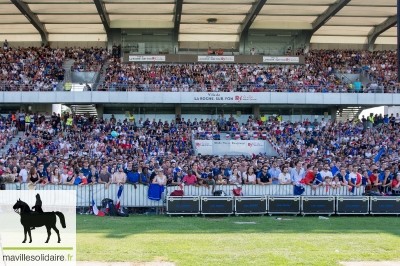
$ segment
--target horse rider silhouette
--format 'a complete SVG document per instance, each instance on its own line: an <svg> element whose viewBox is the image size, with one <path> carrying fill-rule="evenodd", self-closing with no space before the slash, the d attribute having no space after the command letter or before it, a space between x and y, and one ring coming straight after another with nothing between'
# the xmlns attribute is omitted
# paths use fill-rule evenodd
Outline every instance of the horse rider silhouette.
<svg viewBox="0 0 400 266"><path fill-rule="evenodd" d="M18 199L13 208L15 212L19 214L21 218L20 221L24 229L24 239L22 243L26 243L27 233L28 233L30 241L28 242L31 243L32 242L31 231L31 227L40 227L45 226L47 230L47 239L45 243L48 243L51 233L51 228L57 233L58 239L58 243L62 242L61 241L59 231L56 226L57 219L55 218L58 216L60 220L62 227L66 228L65 218L62 212L57 211L55 212L43 212L41 208L41 203L40 196L37 195L36 197L40 201L36 201L35 208L36 212L32 212L28 204Z"/></svg>
<svg viewBox="0 0 400 266"><path fill-rule="evenodd" d="M34 206L33 205L32 210L34 210L38 213L43 213L42 206L42 202L39 194L37 194L36 197L36 202ZM34 230L35 228L36 227L32 227L31 230Z"/></svg>

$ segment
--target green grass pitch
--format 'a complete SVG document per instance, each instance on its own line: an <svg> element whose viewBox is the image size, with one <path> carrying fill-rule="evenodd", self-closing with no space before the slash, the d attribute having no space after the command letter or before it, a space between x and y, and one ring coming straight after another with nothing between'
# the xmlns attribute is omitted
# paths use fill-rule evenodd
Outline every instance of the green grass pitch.
<svg viewBox="0 0 400 266"><path fill-rule="evenodd" d="M179 266L189 265L336 265L341 261L377 261L381 260L400 261L400 218L394 217L356 217L350 216L332 217L328 220L320 220L317 216L303 217L294 217L286 216L289 220L278 221L273 217L265 216L241 217L178 217L137 215L126 218L115 218L78 215L77 220L77 255L79 261L119 261L140 262L163 261L172 262ZM235 224L235 222L256 222L256 224Z"/></svg>

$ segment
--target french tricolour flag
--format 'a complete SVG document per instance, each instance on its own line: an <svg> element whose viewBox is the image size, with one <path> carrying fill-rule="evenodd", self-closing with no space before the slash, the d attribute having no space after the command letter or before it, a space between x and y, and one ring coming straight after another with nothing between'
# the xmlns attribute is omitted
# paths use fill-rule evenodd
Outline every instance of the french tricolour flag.
<svg viewBox="0 0 400 266"><path fill-rule="evenodd" d="M106 211L108 214L109 212L109 202L107 202Z"/></svg>
<svg viewBox="0 0 400 266"><path fill-rule="evenodd" d="M92 199L92 210L94 215L99 216L105 216L105 213L100 210L98 210L98 209L93 198Z"/></svg>
<svg viewBox="0 0 400 266"><path fill-rule="evenodd" d="M117 195L116 207L117 211L120 209L120 201L122 194L123 190L123 186L121 185L119 188Z"/></svg>

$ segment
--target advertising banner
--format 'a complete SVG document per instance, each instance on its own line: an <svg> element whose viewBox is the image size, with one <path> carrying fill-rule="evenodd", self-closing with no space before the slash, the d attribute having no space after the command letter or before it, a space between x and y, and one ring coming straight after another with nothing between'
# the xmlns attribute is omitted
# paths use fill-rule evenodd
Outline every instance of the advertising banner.
<svg viewBox="0 0 400 266"><path fill-rule="evenodd" d="M193 103L256 103L258 99L261 96L256 93L242 93L232 92L228 92L226 93L202 93L190 94L191 97L193 97Z"/></svg>
<svg viewBox="0 0 400 266"><path fill-rule="evenodd" d="M150 55L146 56L140 55L129 55L129 61L132 62L136 61L145 62L152 62L150 61L159 62L164 62L165 60L165 56L158 56Z"/></svg>
<svg viewBox="0 0 400 266"><path fill-rule="evenodd" d="M0 193L0 214L1 218L0 239L0 249L2 257L2 261L1 265L14 266L52 266L56 265L65 266L76 266L76 190L48 190L44 191L30 190L7 190Z"/></svg>
<svg viewBox="0 0 400 266"><path fill-rule="evenodd" d="M281 57L267 56L263 56L263 62L266 63L299 63L300 59L299 57Z"/></svg>
<svg viewBox="0 0 400 266"><path fill-rule="evenodd" d="M246 155L257 154L265 152L265 141L263 140L203 140L196 140L196 147L197 151L203 155L208 154L206 155L218 154L216 155L233 154L242 154Z"/></svg>
<svg viewBox="0 0 400 266"><path fill-rule="evenodd" d="M234 62L234 56L198 56L198 61L201 62Z"/></svg>
<svg viewBox="0 0 400 266"><path fill-rule="evenodd" d="M195 144L197 152L202 154L203 155L208 155L213 153L213 145L212 140L195 140Z"/></svg>

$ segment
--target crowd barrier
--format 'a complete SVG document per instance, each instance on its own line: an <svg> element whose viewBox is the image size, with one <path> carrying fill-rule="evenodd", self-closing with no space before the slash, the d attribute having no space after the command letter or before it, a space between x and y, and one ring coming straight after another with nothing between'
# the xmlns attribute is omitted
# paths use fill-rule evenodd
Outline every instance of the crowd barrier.
<svg viewBox="0 0 400 266"><path fill-rule="evenodd" d="M92 203L92 199L95 201L96 205L100 206L103 199L108 198L113 199L115 204L117 199L118 185L112 183L106 190L104 184L87 185L83 186L69 185L55 185L49 184L43 187L36 185L36 191L47 190L76 190L76 203L77 207L89 207ZM125 184L121 198L121 206L126 207L163 207L163 200L157 201L149 200L147 196L148 194L148 186L140 185L135 189L133 185ZM6 184L6 190L20 190L29 189L26 183L22 184L16 183L14 184Z"/></svg>
<svg viewBox="0 0 400 266"><path fill-rule="evenodd" d="M86 207L90 206L93 198L97 205L101 205L101 201L105 198L109 198L116 202L119 186L111 183L107 190L103 184L87 185L83 186L69 185L55 185L49 184L44 186L36 185L36 190L76 190L76 201L77 207ZM130 184L125 183L121 199L121 206L126 207L161 207L164 205L163 200L157 201L148 199L148 186L139 184L135 187ZM293 185L243 185L242 188L243 195L248 196L293 196ZM351 193L347 188L343 187L339 189L329 189L328 191L321 186L314 191L307 185L303 194L305 196L333 196L337 195L346 196L361 196L364 190L363 187L356 189ZM207 188L203 186L190 186L188 185L183 188L185 196L212 196L212 188ZM235 185L216 185L214 190L223 190L227 196L233 196L232 190L238 187ZM10 183L6 185L6 190L24 190L28 189L28 184ZM168 195L175 190L179 190L179 186L167 186L164 194Z"/></svg>
<svg viewBox="0 0 400 266"><path fill-rule="evenodd" d="M244 196L264 196L268 195L279 196L292 196L294 188L293 185L242 185L242 191ZM328 190L324 187L318 187L315 191L309 186L305 186L305 190L302 196L334 196L338 195L345 196L361 196L364 191L364 187L356 188L355 187L354 192L350 192L347 187L342 187L337 189L329 188ZM197 186L184 186L184 196L212 196L212 187L207 188L203 186L195 187ZM224 191L227 196L233 196L233 189L238 187L235 185L216 185L214 190L220 190ZM167 195L169 195L172 191L181 189L177 186L167 186Z"/></svg>
<svg viewBox="0 0 400 266"><path fill-rule="evenodd" d="M369 214L373 215L377 214L382 215L400 215L400 197L380 197L358 196L280 196L261 196L257 197L253 196L195 196L173 197L169 196L166 201L167 215L196 215L200 214L205 215L230 215L234 214L239 215L263 215L267 214L272 215L277 214L286 215L290 214L295 215L326 215L330 216L334 214L341 215L365 215Z"/></svg>
<svg viewBox="0 0 400 266"><path fill-rule="evenodd" d="M373 197L363 196L364 187L356 188L352 193L345 187L338 189L327 189L321 186L315 190L306 185L304 193L300 196L293 195L293 185L242 185L243 195L234 197L232 190L238 186L232 185L216 185L214 190L221 190L225 192L225 196L213 196L212 188L192 186L184 186L184 197L174 197L168 196L175 190L179 190L179 186L167 186L164 192L166 199L163 195L160 201L148 200L148 186L139 184L135 187L130 184L125 184L121 198L121 207L162 207L166 205L168 214L219 214L230 215L234 213L238 215L245 214L300 214L304 215L311 214L329 215L333 214L344 215L364 215L368 214L391 215L400 215L400 197ZM37 184L36 191L51 190L76 190L76 207L89 207L93 199L99 207L103 198L109 198L116 202L119 185L111 184L106 190L103 184L79 186L73 185L49 185L43 187ZM6 190L14 190L15 196L8 202L12 205L19 196L21 191L29 189L27 184L12 183L6 184ZM54 196L55 206L64 204L67 199Z"/></svg>

